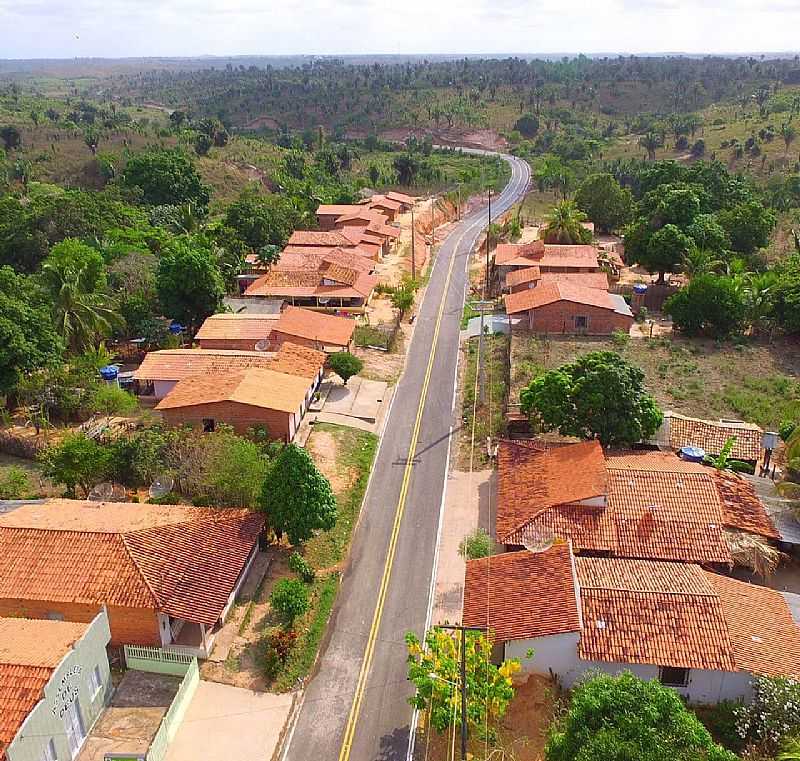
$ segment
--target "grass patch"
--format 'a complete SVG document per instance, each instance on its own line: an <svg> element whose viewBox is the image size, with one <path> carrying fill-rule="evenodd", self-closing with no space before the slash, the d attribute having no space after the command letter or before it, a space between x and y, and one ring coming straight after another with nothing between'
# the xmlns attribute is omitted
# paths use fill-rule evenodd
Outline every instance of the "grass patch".
<svg viewBox="0 0 800 761"><path fill-rule="evenodd" d="M727 343L676 336L650 339L632 339L624 346L615 345L612 339L571 337L544 339L527 334L515 333L511 351L511 402L518 402L520 390L542 371L557 367L589 351L608 350L617 352L644 371L648 388L663 409L706 419L730 418L747 420L767 429L774 429L785 419L796 417L800 411L800 346L790 341Z"/></svg>
<svg viewBox="0 0 800 761"><path fill-rule="evenodd" d="M461 321L461 330L467 330L469 320L480 316L480 312L474 309L469 302L464 304L462 316Z"/></svg>
<svg viewBox="0 0 800 761"><path fill-rule="evenodd" d="M334 573L318 579L311 585L310 592L311 605L304 617L296 622L296 627L299 632L299 636L287 659L283 664L272 684L272 689L277 692L285 692L294 688L299 680L305 677L313 665L334 603L338 586L339 573Z"/></svg>
<svg viewBox="0 0 800 761"><path fill-rule="evenodd" d="M473 423L473 412L475 412L475 447L473 464L476 469L486 467L489 463L485 445L487 437L497 438L505 432L505 413L508 391L507 360L510 340L504 335L485 336L483 347L483 374L478 386L478 402L475 408L476 375L478 368L478 354L479 338L470 339L466 345L467 354L462 383L462 422L459 453L460 468L469 468Z"/></svg>
<svg viewBox="0 0 800 761"><path fill-rule="evenodd" d="M335 437L338 449L337 460L337 469L341 472L349 486L336 490L336 495L338 506L338 518L335 527L330 531L319 533L305 544L305 558L316 570L327 568L340 562L346 555L350 542L353 528L358 517L378 444L378 437L368 432L331 424L317 423L314 430L329 432Z"/></svg>

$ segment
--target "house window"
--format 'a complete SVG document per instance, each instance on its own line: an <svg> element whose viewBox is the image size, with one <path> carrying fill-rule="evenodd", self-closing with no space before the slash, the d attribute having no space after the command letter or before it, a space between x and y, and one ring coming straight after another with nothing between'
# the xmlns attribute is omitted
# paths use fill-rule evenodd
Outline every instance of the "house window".
<svg viewBox="0 0 800 761"><path fill-rule="evenodd" d="M49 611L46 616L48 620L59 621L64 621L64 614L57 611Z"/></svg>
<svg viewBox="0 0 800 761"><path fill-rule="evenodd" d="M92 700L95 700L102 688L102 681L100 669L97 664L92 670L89 675L88 681L89 685L89 692Z"/></svg>
<svg viewBox="0 0 800 761"><path fill-rule="evenodd" d="M54 742L52 738L48 740L48 741L43 750L42 756L41 757L42 761L58 761Z"/></svg>
<svg viewBox="0 0 800 761"><path fill-rule="evenodd" d="M575 328L578 330L584 330L588 328L588 316L584 315L575 315Z"/></svg>
<svg viewBox="0 0 800 761"><path fill-rule="evenodd" d="M203 425L203 431L207 433L214 432L215 428L215 419L203 419L202 423Z"/></svg>
<svg viewBox="0 0 800 761"><path fill-rule="evenodd" d="M689 669L683 668L661 666L659 674L659 680L663 685L673 687L685 687L688 683Z"/></svg>

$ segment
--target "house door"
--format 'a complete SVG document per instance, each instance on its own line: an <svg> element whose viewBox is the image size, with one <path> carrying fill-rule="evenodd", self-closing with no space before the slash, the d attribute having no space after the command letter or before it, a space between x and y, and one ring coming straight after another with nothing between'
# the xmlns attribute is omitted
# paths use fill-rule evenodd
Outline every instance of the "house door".
<svg viewBox="0 0 800 761"><path fill-rule="evenodd" d="M63 720L68 744L72 758L75 758L81 747L86 736L85 730L80 711L79 701L77 698L74 702L70 704L64 715Z"/></svg>

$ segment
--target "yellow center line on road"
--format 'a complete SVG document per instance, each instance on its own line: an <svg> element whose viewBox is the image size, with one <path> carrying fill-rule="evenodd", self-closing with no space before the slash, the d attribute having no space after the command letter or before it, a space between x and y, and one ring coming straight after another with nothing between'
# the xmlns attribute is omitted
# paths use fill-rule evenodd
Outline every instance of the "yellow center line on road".
<svg viewBox="0 0 800 761"><path fill-rule="evenodd" d="M406 502L415 453L418 441L422 418L437 349L437 344L455 261L460 246L468 231L474 227L474 222L462 234L455 245L450 261L433 335L431 352L426 371L409 449L387 555L380 586L378 598L357 683L356 690L346 726L338 761L349 761L355 730L366 685L367 677L373 657L395 555L399 533Z"/></svg>

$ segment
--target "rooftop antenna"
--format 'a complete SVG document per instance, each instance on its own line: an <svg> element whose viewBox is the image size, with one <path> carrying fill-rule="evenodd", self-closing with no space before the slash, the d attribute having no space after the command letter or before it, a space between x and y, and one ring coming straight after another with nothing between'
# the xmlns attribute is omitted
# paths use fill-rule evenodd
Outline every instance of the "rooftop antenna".
<svg viewBox="0 0 800 761"><path fill-rule="evenodd" d="M94 486L89 492L87 496L87 500L95 502L102 502L111 500L115 486L109 482L103 482Z"/></svg>
<svg viewBox="0 0 800 761"><path fill-rule="evenodd" d="M269 342L267 338L259 340L254 347L255 351L260 352L267 352L269 348Z"/></svg>
<svg viewBox="0 0 800 761"><path fill-rule="evenodd" d="M171 492L174 484L174 479L171 475L163 474L155 479L149 488L148 492L151 499L158 499Z"/></svg>
<svg viewBox="0 0 800 761"><path fill-rule="evenodd" d="M529 551L536 554L545 552L552 547L555 542L555 535L551 529L542 526L528 525L521 531L521 544Z"/></svg>

